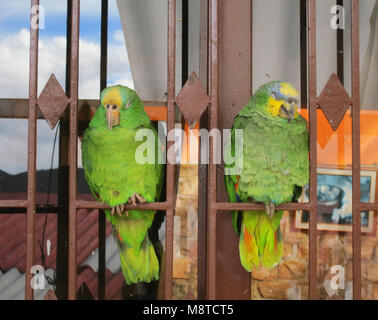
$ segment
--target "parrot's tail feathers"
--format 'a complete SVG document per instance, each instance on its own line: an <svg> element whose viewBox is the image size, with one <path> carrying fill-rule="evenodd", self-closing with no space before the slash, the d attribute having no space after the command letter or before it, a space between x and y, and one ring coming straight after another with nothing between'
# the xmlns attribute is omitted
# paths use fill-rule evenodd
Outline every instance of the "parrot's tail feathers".
<svg viewBox="0 0 378 320"><path fill-rule="evenodd" d="M256 244L256 240L254 234L251 235L243 223L241 230L239 245L239 251L241 263L245 269L249 272L253 269L259 266L260 262L260 257L258 253L258 249Z"/></svg>
<svg viewBox="0 0 378 320"><path fill-rule="evenodd" d="M119 246L121 265L123 273L125 279L127 284L142 282L148 283L155 280L159 280L159 263L155 251L154 247L150 241L147 233L145 238L139 248L130 247L126 245ZM117 239L122 240L119 235Z"/></svg>
<svg viewBox="0 0 378 320"><path fill-rule="evenodd" d="M281 212L277 212L275 218L269 218L265 213L253 211L243 211L243 222L241 228L241 232L239 244L239 251L241 263L248 272L260 266L260 262L265 267L270 269L276 266L280 262L283 252L282 236L280 231L279 222L282 216Z"/></svg>
<svg viewBox="0 0 378 320"><path fill-rule="evenodd" d="M274 238L273 236L270 242L270 243L265 246L262 261L263 266L264 266L269 269L274 267L279 264L283 253L283 244L280 229L279 227L274 233Z"/></svg>

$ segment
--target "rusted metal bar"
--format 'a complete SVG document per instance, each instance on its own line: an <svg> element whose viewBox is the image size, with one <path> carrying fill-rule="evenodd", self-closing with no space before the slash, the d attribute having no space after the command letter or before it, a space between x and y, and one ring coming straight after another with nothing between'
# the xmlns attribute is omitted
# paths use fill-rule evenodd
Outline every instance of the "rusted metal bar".
<svg viewBox="0 0 378 320"><path fill-rule="evenodd" d="M125 204L125 209L128 210L167 210L172 207L172 203L174 203L170 201L169 201L164 202L144 203L139 203L135 205L129 204ZM84 200L78 200L74 202L77 209L112 209L109 206L101 202L96 201Z"/></svg>
<svg viewBox="0 0 378 320"><path fill-rule="evenodd" d="M221 202L217 202L215 205L216 210L219 211L241 210L257 210L264 211L265 209L265 205L256 203L237 203ZM276 210L287 210L291 211L296 210L309 210L311 207L309 203L285 203L287 204L283 204L276 207Z"/></svg>
<svg viewBox="0 0 378 320"><path fill-rule="evenodd" d="M0 118L23 119L28 119L28 99L2 98L0 98ZM82 99L78 101L78 111L79 109L78 117L78 121L88 121L86 114L81 112L82 108L89 107L97 108L100 103L100 99ZM146 112L150 111L151 109L155 110L160 109L156 107L164 107L166 103L158 101L143 101ZM45 119L39 109L37 111L37 119ZM69 38L69 36L67 32L67 42ZM162 118L157 120L166 120ZM65 85L69 87L69 83ZM70 77L65 77L68 79Z"/></svg>
<svg viewBox="0 0 378 320"><path fill-rule="evenodd" d="M300 0L300 49L301 47L300 56L300 69L301 79L300 83L301 101L301 108L308 108L308 84L307 82L308 78L307 55L307 45L308 47L307 40L307 0Z"/></svg>
<svg viewBox="0 0 378 320"><path fill-rule="evenodd" d="M37 113L38 67L38 48L39 28L32 25L35 13L33 11L39 4L39 0L31 0L30 32L29 85L29 104L28 127L28 177L27 196L28 200L27 211L27 234L26 245L25 298L27 300L33 300L33 290L31 286L31 280L33 276L31 272L32 267L34 264L34 245L35 235L34 230L35 222L36 200L36 139Z"/></svg>
<svg viewBox="0 0 378 320"><path fill-rule="evenodd" d="M209 189L208 194L209 198L208 235L208 251L208 277L207 298L212 300L216 299L216 222L217 210L216 206L217 182L217 178L216 165L213 160L217 151L214 143L210 142L209 159ZM217 0L209 0L209 74L210 96L210 111L209 124L210 130L217 128L218 108L218 28L218 5ZM214 140L212 136L210 140Z"/></svg>
<svg viewBox="0 0 378 320"><path fill-rule="evenodd" d="M27 200L0 200L0 208L24 208L28 207L29 201Z"/></svg>
<svg viewBox="0 0 378 320"><path fill-rule="evenodd" d="M360 187L360 77L359 38L359 1L355 0L352 0L351 9L351 46L352 50L351 54L352 80L352 185L353 193L352 197L353 217L353 292L353 297L356 301L361 299L361 222Z"/></svg>
<svg viewBox="0 0 378 320"><path fill-rule="evenodd" d="M337 32L337 73L338 77L343 85L344 85L344 29L342 28L338 28L336 32ZM344 0L337 0L337 5L344 7Z"/></svg>
<svg viewBox="0 0 378 320"><path fill-rule="evenodd" d="M206 290L207 285L206 281L207 277L206 273L207 269L207 221L207 212L208 196L207 192L208 188L208 169L206 164L199 163L198 168L198 233L197 256L197 299L202 300L206 298ZM200 0L200 58L199 77L203 87L208 91L207 79L208 71L208 0ZM204 128L208 129L208 109L206 109L201 117L199 125L200 129ZM199 159L201 159L201 148L199 148Z"/></svg>
<svg viewBox="0 0 378 320"><path fill-rule="evenodd" d="M165 238L165 299L170 300L172 296L173 260L173 239L174 217L174 187L175 183L174 178L174 165L167 159L166 197L166 198L171 205L166 211ZM168 39L167 43L168 47L167 76L167 133L174 129L175 113L175 63L176 47L175 43L176 39L176 0L168 0ZM167 150L169 150L173 143L172 141L167 141Z"/></svg>
<svg viewBox="0 0 378 320"><path fill-rule="evenodd" d="M98 270L98 300L104 300L106 295L105 270L106 272L106 224L105 213L103 210L99 210L98 235L99 241ZM108 0L101 0L101 45L100 68L100 90L102 91L107 85L107 66L108 32Z"/></svg>
<svg viewBox="0 0 378 320"><path fill-rule="evenodd" d="M72 300L76 298L77 259L77 209L75 205L76 203L77 191L77 122L78 100L78 82L79 46L79 26L80 4L80 0L72 0L72 6L71 10L72 14L72 18L71 22L72 26L71 51L70 80L70 125L69 148L69 259L68 282L68 299Z"/></svg>
<svg viewBox="0 0 378 320"><path fill-rule="evenodd" d="M378 211L378 203L362 203L364 202L360 203L359 208L360 211Z"/></svg>
<svg viewBox="0 0 378 320"><path fill-rule="evenodd" d="M56 294L58 299L65 300L68 298L68 246L69 204L69 120L69 108L66 108L64 115L60 120L59 127L59 159L58 182L58 205L61 208L57 217L57 253L56 270L57 274L56 285ZM72 27L71 23L72 19L72 0L67 0L67 5L66 48L65 84L65 92L67 97L70 97L71 61L71 49Z"/></svg>
<svg viewBox="0 0 378 320"><path fill-rule="evenodd" d="M309 232L309 299L313 300L318 298L317 289L318 285L317 276L317 106L316 100L317 98L317 86L316 63L316 5L315 0L308 0L307 8L308 20L308 68L309 108L309 125L310 139L309 143L310 175L310 188L309 201L310 205Z"/></svg>
<svg viewBox="0 0 378 320"><path fill-rule="evenodd" d="M36 205L36 214L42 214L51 213L53 214L58 213L61 208L60 207L52 206L43 206ZM27 211L25 207L19 208L21 207L1 207L0 205L0 214L10 214L8 213L17 214L25 214Z"/></svg>

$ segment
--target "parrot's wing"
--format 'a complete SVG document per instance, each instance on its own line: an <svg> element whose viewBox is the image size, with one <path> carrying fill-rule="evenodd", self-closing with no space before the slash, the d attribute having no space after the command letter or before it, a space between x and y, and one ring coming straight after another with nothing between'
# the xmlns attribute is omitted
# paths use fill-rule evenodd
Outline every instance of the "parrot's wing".
<svg viewBox="0 0 378 320"><path fill-rule="evenodd" d="M91 160L94 156L90 151L89 147L88 149L89 143L90 138L91 140L90 133L90 129L88 129L84 132L81 144L82 154L82 164L84 171L85 177L91 192L97 201L100 201L99 193L99 188L93 180L91 175L92 171Z"/></svg>
<svg viewBox="0 0 378 320"><path fill-rule="evenodd" d="M227 193L229 197L229 201L234 203L238 202L242 202L242 201L238 192L238 187L239 175L231 175L225 174L225 184ZM247 124L249 118L242 116L238 115L234 120L234 124L232 128L231 134L231 138L229 143L231 143L231 156L234 157L235 155L235 129L243 129ZM232 220L234 229L236 234L240 233L241 218L241 214L237 211L232 211ZM225 164L225 168L228 168L236 164L229 165L231 164Z"/></svg>
<svg viewBox="0 0 378 320"><path fill-rule="evenodd" d="M233 179L236 176L225 175L225 182L226 190L228 194L229 198L229 201L234 203L238 202L242 202L237 192L237 182L236 185ZM235 233L238 234L240 233L240 218L241 216L238 211L232 211L231 213L232 217L232 221Z"/></svg>

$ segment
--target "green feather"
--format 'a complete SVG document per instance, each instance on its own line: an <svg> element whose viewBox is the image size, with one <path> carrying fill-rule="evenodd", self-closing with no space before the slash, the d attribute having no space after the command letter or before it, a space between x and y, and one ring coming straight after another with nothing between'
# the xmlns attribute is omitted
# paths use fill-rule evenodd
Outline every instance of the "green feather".
<svg viewBox="0 0 378 320"><path fill-rule="evenodd" d="M236 201L236 183L238 183L237 194L242 202L260 202L266 204L271 202L276 205L297 200L304 185L308 183L309 177L308 144L307 121L299 115L289 122L285 119L268 113L267 105L272 91L280 86L281 82L274 81L261 86L234 120L231 138L228 143L233 157L235 153L235 129L243 129L243 158L236 162L240 175L227 176L228 169L234 168L235 164L225 164L225 186L231 203ZM275 212L271 219L264 212L252 211L238 213L233 213L233 225L236 230L236 224L240 219L242 226L239 244L239 250L241 262L245 269L249 271L261 264L269 268L273 267L280 261L283 250L282 238L280 230L280 223L283 211Z"/></svg>
<svg viewBox="0 0 378 320"><path fill-rule="evenodd" d="M135 192L144 197L147 202L153 202L158 200L162 189L163 175L163 166L157 163L149 164L138 164L135 158L135 152L144 141L135 141L135 135L140 128L149 129L153 132L155 139L155 149L157 153L161 153L161 148L156 132L144 110L142 101L133 90L119 85L106 88L101 94L101 104L96 112L83 136L82 143L82 157L85 176L89 186L96 199L112 207L116 205L127 203L130 196ZM122 268L125 279L128 284L142 281L147 282L159 279L159 264L153 246L148 237L148 231L154 219L155 211L146 211L134 210L130 211L128 216L111 215L110 211L106 209L106 216L113 226L113 231L119 247ZM103 100L109 99L109 95L121 97L120 120L119 125L114 127L110 130L107 128L106 111Z"/></svg>

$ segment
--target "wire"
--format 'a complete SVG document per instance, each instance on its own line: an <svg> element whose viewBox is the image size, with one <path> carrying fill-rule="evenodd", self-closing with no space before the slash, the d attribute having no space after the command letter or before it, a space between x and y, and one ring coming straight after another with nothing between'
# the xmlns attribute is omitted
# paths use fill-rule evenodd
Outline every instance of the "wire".
<svg viewBox="0 0 378 320"><path fill-rule="evenodd" d="M47 275L46 270L47 270L46 261L46 257L44 249L45 235L47 224L48 217L48 213L45 213L45 217L42 235L42 241L37 240L38 242L41 253L41 260L42 266L44 269L44 275L46 279L49 284L55 286L56 280L56 276L54 276L54 279ZM56 143L58 130L60 130L60 122L59 122L55 132L54 140L49 173L48 188L47 193L46 206L48 206L50 201L51 184L52 178L53 165L55 152Z"/></svg>

